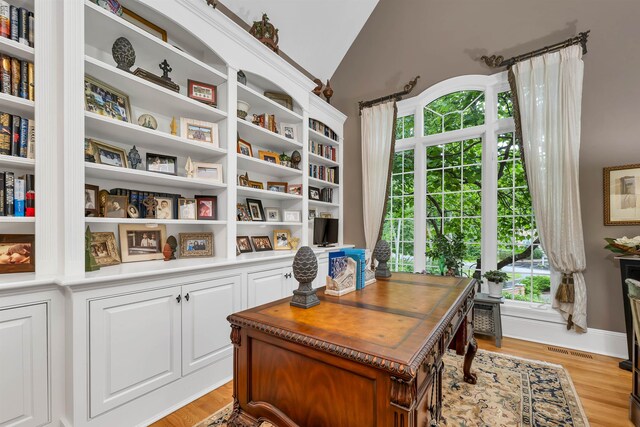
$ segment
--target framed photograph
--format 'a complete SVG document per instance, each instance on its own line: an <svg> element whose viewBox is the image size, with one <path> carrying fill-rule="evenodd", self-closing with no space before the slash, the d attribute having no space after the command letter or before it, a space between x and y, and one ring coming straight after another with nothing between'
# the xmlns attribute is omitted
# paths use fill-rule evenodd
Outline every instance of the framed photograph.
<svg viewBox="0 0 640 427"><path fill-rule="evenodd" d="M91 235L91 244L90 242L91 251L98 265L102 267L106 266L117 265L121 263L121 261L114 233L112 232L92 232Z"/></svg>
<svg viewBox="0 0 640 427"><path fill-rule="evenodd" d="M132 262L163 259L162 249L166 240L166 226L163 224L159 225L145 224L118 224L122 262Z"/></svg>
<svg viewBox="0 0 640 427"><path fill-rule="evenodd" d="M132 122L130 103L128 96L114 88L89 76L85 76L85 110L99 115L126 122Z"/></svg>
<svg viewBox="0 0 640 427"><path fill-rule="evenodd" d="M294 140L297 140L297 128L295 124L280 123L280 134L282 135L286 138Z"/></svg>
<svg viewBox="0 0 640 427"><path fill-rule="evenodd" d="M211 163L193 162L194 170L194 177L200 179L221 183L223 182L222 165L215 163Z"/></svg>
<svg viewBox="0 0 640 427"><path fill-rule="evenodd" d="M27 272L35 272L35 235L31 234L0 234L0 274Z"/></svg>
<svg viewBox="0 0 640 427"><path fill-rule="evenodd" d="M288 193L300 196L302 195L302 185L300 184L293 184L288 186Z"/></svg>
<svg viewBox="0 0 640 427"><path fill-rule="evenodd" d="M178 198L178 219L191 220L197 220L196 209L196 198Z"/></svg>
<svg viewBox="0 0 640 427"><path fill-rule="evenodd" d="M608 167L604 168L604 225L640 225L640 164L631 164L622 166Z"/></svg>
<svg viewBox="0 0 640 427"><path fill-rule="evenodd" d="M216 91L217 89L215 85L205 83L192 80L188 79L188 88L187 93L188 97L212 106L216 106L217 102L217 95Z"/></svg>
<svg viewBox="0 0 640 427"><path fill-rule="evenodd" d="M174 206L173 205L173 199L171 198L159 197L155 197L158 203L156 209L156 219L173 219Z"/></svg>
<svg viewBox="0 0 640 427"><path fill-rule="evenodd" d="M248 181L250 189L251 188L260 189L264 189L264 186L262 182L248 180L250 181Z"/></svg>
<svg viewBox="0 0 640 427"><path fill-rule="evenodd" d="M308 214L308 219L311 220L315 219L318 215L317 214L317 210L315 209L309 209Z"/></svg>
<svg viewBox="0 0 640 427"><path fill-rule="evenodd" d="M217 196L195 196L197 207L197 220L217 220Z"/></svg>
<svg viewBox="0 0 640 427"><path fill-rule="evenodd" d="M253 157L252 147L250 143L244 140L240 139L238 139L237 144L237 151L238 153L249 157Z"/></svg>
<svg viewBox="0 0 640 427"><path fill-rule="evenodd" d="M214 123L185 118L180 118L181 134L182 137L188 140L193 141L212 144L216 147L219 147L218 128L218 124Z"/></svg>
<svg viewBox="0 0 640 427"><path fill-rule="evenodd" d="M301 211L293 210L285 210L283 215L284 217L284 221L287 222L300 222L301 220Z"/></svg>
<svg viewBox="0 0 640 427"><path fill-rule="evenodd" d="M273 234L274 250L291 250L292 248L291 243L290 245L291 234L290 230L274 230Z"/></svg>
<svg viewBox="0 0 640 427"><path fill-rule="evenodd" d="M127 218L127 209L129 204L127 196L109 195L107 197L105 208L105 217L114 218Z"/></svg>
<svg viewBox="0 0 640 427"><path fill-rule="evenodd" d="M98 199L99 187L94 185L85 184L85 216L99 216L99 203Z"/></svg>
<svg viewBox="0 0 640 427"><path fill-rule="evenodd" d="M180 249L180 258L201 257L210 257L214 256L213 243L213 233L209 232L202 233L179 233Z"/></svg>
<svg viewBox="0 0 640 427"><path fill-rule="evenodd" d="M272 191L283 193L287 193L288 189L288 183L286 182L267 182L267 190Z"/></svg>
<svg viewBox="0 0 640 427"><path fill-rule="evenodd" d="M321 212L320 214L320 218L332 218L332 214L329 212Z"/></svg>
<svg viewBox="0 0 640 427"><path fill-rule="evenodd" d="M252 221L265 221L265 215L261 201L256 199L251 199L247 198L246 200L250 216Z"/></svg>
<svg viewBox="0 0 640 427"><path fill-rule="evenodd" d="M160 173L170 175L177 175L177 157L162 155L161 154L147 153L146 156L146 170L150 172Z"/></svg>
<svg viewBox="0 0 640 427"><path fill-rule="evenodd" d="M259 156L260 160L266 161L270 163L279 164L280 155L278 153L261 150L259 150Z"/></svg>
<svg viewBox="0 0 640 427"><path fill-rule="evenodd" d="M90 143L93 148L94 158L96 163L117 167L127 168L128 164L126 151L124 149L91 139Z"/></svg>
<svg viewBox="0 0 640 427"><path fill-rule="evenodd" d="M249 187L249 182L248 173L245 173L245 175L239 175L238 178L238 185L244 187Z"/></svg>
<svg viewBox="0 0 640 427"><path fill-rule="evenodd" d="M252 236L251 239L256 252L273 250L273 248L269 236Z"/></svg>
<svg viewBox="0 0 640 427"><path fill-rule="evenodd" d="M249 211L246 205L242 203L237 203L237 220L240 221L252 221L252 219L249 213Z"/></svg>
<svg viewBox="0 0 640 427"><path fill-rule="evenodd" d="M292 97L284 93L274 92L264 91L264 96L270 99L280 105L281 105L290 110L293 110L293 102Z"/></svg>
<svg viewBox="0 0 640 427"><path fill-rule="evenodd" d="M165 42L167 42L167 32L163 29L143 18L137 14L126 7L122 7L123 13L121 17L126 21L147 32L159 38Z"/></svg>
<svg viewBox="0 0 640 427"><path fill-rule="evenodd" d="M309 190L309 199L312 200L320 201L320 189L316 187L311 187L310 185Z"/></svg>
<svg viewBox="0 0 640 427"><path fill-rule="evenodd" d="M267 223L268 222L279 222L280 220L280 210L277 208L269 208L269 207L264 209Z"/></svg>
<svg viewBox="0 0 640 427"><path fill-rule="evenodd" d="M92 143L90 138L86 138L85 137L84 142L85 162L95 163L96 162L95 158L94 147Z"/></svg>
<svg viewBox="0 0 640 427"><path fill-rule="evenodd" d="M127 208L127 214L129 218L139 218L139 212L138 208L134 205L133 204L129 204Z"/></svg>
<svg viewBox="0 0 640 427"><path fill-rule="evenodd" d="M253 252L253 250L248 236L237 236L236 239L237 244L237 248L238 248L240 253L246 253Z"/></svg>

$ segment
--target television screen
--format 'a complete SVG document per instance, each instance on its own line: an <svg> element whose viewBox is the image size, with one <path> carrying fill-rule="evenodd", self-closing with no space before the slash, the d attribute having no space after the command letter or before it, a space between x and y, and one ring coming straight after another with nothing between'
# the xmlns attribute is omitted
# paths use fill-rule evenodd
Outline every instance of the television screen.
<svg viewBox="0 0 640 427"><path fill-rule="evenodd" d="M325 246L338 243L338 219L332 218L315 218L314 223L313 244L316 245Z"/></svg>

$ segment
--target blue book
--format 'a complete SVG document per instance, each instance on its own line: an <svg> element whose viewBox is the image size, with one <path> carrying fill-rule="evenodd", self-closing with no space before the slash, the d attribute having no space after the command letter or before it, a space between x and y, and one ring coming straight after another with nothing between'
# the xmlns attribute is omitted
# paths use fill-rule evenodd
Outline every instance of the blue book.
<svg viewBox="0 0 640 427"><path fill-rule="evenodd" d="M356 261L357 265L357 277L356 290L362 290L365 286L365 278L366 260L365 249L344 249L343 251L345 255L351 257Z"/></svg>
<svg viewBox="0 0 640 427"><path fill-rule="evenodd" d="M19 156L23 158L27 158L28 148L28 132L29 120L26 118L20 118L19 147Z"/></svg>
<svg viewBox="0 0 640 427"><path fill-rule="evenodd" d="M16 178L15 180L14 211L14 215L17 217L25 217L25 178Z"/></svg>
<svg viewBox="0 0 640 427"><path fill-rule="evenodd" d="M345 257L345 253L342 251L337 251L333 252L329 252L328 259L329 263L328 268L328 275L335 279L336 275L336 266L340 265L341 260Z"/></svg>

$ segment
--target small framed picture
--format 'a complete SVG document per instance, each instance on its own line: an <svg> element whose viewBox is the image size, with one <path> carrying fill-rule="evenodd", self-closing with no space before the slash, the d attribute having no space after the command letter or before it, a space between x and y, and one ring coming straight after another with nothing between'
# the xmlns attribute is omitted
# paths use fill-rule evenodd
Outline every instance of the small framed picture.
<svg viewBox="0 0 640 427"><path fill-rule="evenodd" d="M120 246L122 258L122 262L131 262L163 259L162 249L166 240L166 226L163 224L159 225L145 224L119 224Z"/></svg>
<svg viewBox="0 0 640 427"><path fill-rule="evenodd" d="M94 158L96 163L117 167L128 168L127 155L124 149L95 140L91 140L90 142L93 148Z"/></svg>
<svg viewBox="0 0 640 427"><path fill-rule="evenodd" d="M315 219L317 216L317 210L315 209L309 209L308 214L308 219L311 220Z"/></svg>
<svg viewBox="0 0 640 427"><path fill-rule="evenodd" d="M112 232L91 232L91 239L90 248L97 264L102 267L106 266L117 265L121 263L121 261L114 233Z"/></svg>
<svg viewBox="0 0 640 427"><path fill-rule="evenodd" d="M125 20L153 35L161 39L165 42L167 42L167 32L163 29L154 24L138 15L134 12L130 10L123 6L122 9L123 13L121 17Z"/></svg>
<svg viewBox="0 0 640 427"><path fill-rule="evenodd" d="M180 258L201 257L210 257L214 256L213 243L213 233L209 232L202 233L179 233L180 245Z"/></svg>
<svg viewBox="0 0 640 427"><path fill-rule="evenodd" d="M197 220L217 220L217 196L196 196L197 210Z"/></svg>
<svg viewBox="0 0 640 427"><path fill-rule="evenodd" d="M316 187L311 187L310 185L309 190L309 199L312 200L320 201L320 189Z"/></svg>
<svg viewBox="0 0 640 427"><path fill-rule="evenodd" d="M252 236L251 238L253 245L255 248L256 252L273 250L273 248L269 236Z"/></svg>
<svg viewBox="0 0 640 427"><path fill-rule="evenodd" d="M253 250L248 236L237 236L236 240L237 244L237 248L238 248L240 253L246 253L253 252Z"/></svg>
<svg viewBox="0 0 640 427"><path fill-rule="evenodd" d="M284 217L284 221L287 222L300 222L301 220L301 211L293 210L285 210L283 215Z"/></svg>
<svg viewBox="0 0 640 427"><path fill-rule="evenodd" d="M285 93L274 92L264 91L264 96L268 98L290 110L293 110L293 98Z"/></svg>
<svg viewBox="0 0 640 427"><path fill-rule="evenodd" d="M293 124L281 123L280 124L280 134L284 136L286 138L294 140L297 140L297 126Z"/></svg>
<svg viewBox="0 0 640 427"><path fill-rule="evenodd" d="M251 188L260 189L264 189L264 186L262 182L248 180L250 181L248 181L250 189Z"/></svg>
<svg viewBox="0 0 640 427"><path fill-rule="evenodd" d="M279 160L280 156L278 153L261 150L259 150L259 158L264 161L266 161L270 163L279 164Z"/></svg>
<svg viewBox="0 0 640 427"><path fill-rule="evenodd" d="M205 83L192 80L188 79L188 97L212 106L217 106L217 89L215 85Z"/></svg>
<svg viewBox="0 0 640 427"><path fill-rule="evenodd" d="M283 193L287 193L288 189L288 183L284 182L267 182L267 190L270 191L278 192Z"/></svg>
<svg viewBox="0 0 640 427"><path fill-rule="evenodd" d="M265 221L265 216L261 200L247 198L246 200L249 211L250 216L252 221Z"/></svg>
<svg viewBox="0 0 640 427"><path fill-rule="evenodd" d="M182 137L188 140L193 141L212 144L216 147L219 147L218 128L218 124L186 118L180 118L181 134Z"/></svg>
<svg viewBox="0 0 640 427"><path fill-rule="evenodd" d="M0 234L0 274L28 272L35 272L35 235L31 234Z"/></svg>
<svg viewBox="0 0 640 427"><path fill-rule="evenodd" d="M290 230L274 230L273 234L274 250L288 250L292 249L290 242L291 234Z"/></svg>
<svg viewBox="0 0 640 427"><path fill-rule="evenodd" d="M160 173L170 175L177 175L177 157L163 155L150 153L146 153L146 170L150 172Z"/></svg>
<svg viewBox="0 0 640 427"><path fill-rule="evenodd" d="M114 218L127 218L128 198L127 196L109 195L107 197L105 208L105 217Z"/></svg>
<svg viewBox="0 0 640 427"><path fill-rule="evenodd" d="M94 185L85 184L85 216L99 216L99 204L98 199L99 187Z"/></svg>
<svg viewBox="0 0 640 427"><path fill-rule="evenodd" d="M85 88L84 92L85 98L85 110L94 113L117 120L127 122L132 122L130 103L128 96L112 87L89 76L85 75Z"/></svg>
<svg viewBox="0 0 640 427"><path fill-rule="evenodd" d="M277 208L271 208L269 207L264 209L267 223L268 222L279 222L280 220L280 210Z"/></svg>
<svg viewBox="0 0 640 427"><path fill-rule="evenodd" d="M237 151L238 153L249 157L253 157L252 147L250 143L244 140L240 139L238 139L237 144Z"/></svg>
<svg viewBox="0 0 640 427"><path fill-rule="evenodd" d="M139 218L140 212L139 214L139 209L134 205L133 204L129 204L127 208L127 216L130 218Z"/></svg>
<svg viewBox="0 0 640 427"><path fill-rule="evenodd" d="M217 163L211 163L193 162L194 170L194 177L200 179L221 183L223 182L222 171L222 165Z"/></svg>
<svg viewBox="0 0 640 427"><path fill-rule="evenodd" d="M197 220L196 211L196 198L178 198L178 219L191 220Z"/></svg>
<svg viewBox="0 0 640 427"><path fill-rule="evenodd" d="M156 219L173 219L174 206L173 205L173 198L155 197L158 203L156 209Z"/></svg>
<svg viewBox="0 0 640 427"><path fill-rule="evenodd" d="M248 172L244 174L246 175L239 175L238 178L238 185L244 187L249 187L249 183Z"/></svg>
<svg viewBox="0 0 640 427"><path fill-rule="evenodd" d="M137 121L138 125L149 129L156 130L158 126L157 120L150 114L143 114L138 117Z"/></svg>
<svg viewBox="0 0 640 427"><path fill-rule="evenodd" d="M320 214L320 218L332 218L332 214L329 212L321 212Z"/></svg>
<svg viewBox="0 0 640 427"><path fill-rule="evenodd" d="M245 222L246 221L252 221L252 219L249 213L249 211L246 205L242 203L237 203L237 220Z"/></svg>
<svg viewBox="0 0 640 427"><path fill-rule="evenodd" d="M604 168L604 225L640 225L640 164L631 164L622 166L608 167Z"/></svg>
<svg viewBox="0 0 640 427"><path fill-rule="evenodd" d="M300 184L292 184L288 186L288 193L291 194L301 196L302 194L302 185Z"/></svg>

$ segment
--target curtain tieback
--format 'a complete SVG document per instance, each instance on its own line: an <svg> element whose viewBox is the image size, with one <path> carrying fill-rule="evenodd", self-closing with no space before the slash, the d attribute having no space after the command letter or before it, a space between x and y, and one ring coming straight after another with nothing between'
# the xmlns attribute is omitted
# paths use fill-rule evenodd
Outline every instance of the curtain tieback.
<svg viewBox="0 0 640 427"><path fill-rule="evenodd" d="M573 272L562 273L562 279L555 296L556 300L561 303L574 303L575 297L575 290L574 285Z"/></svg>

